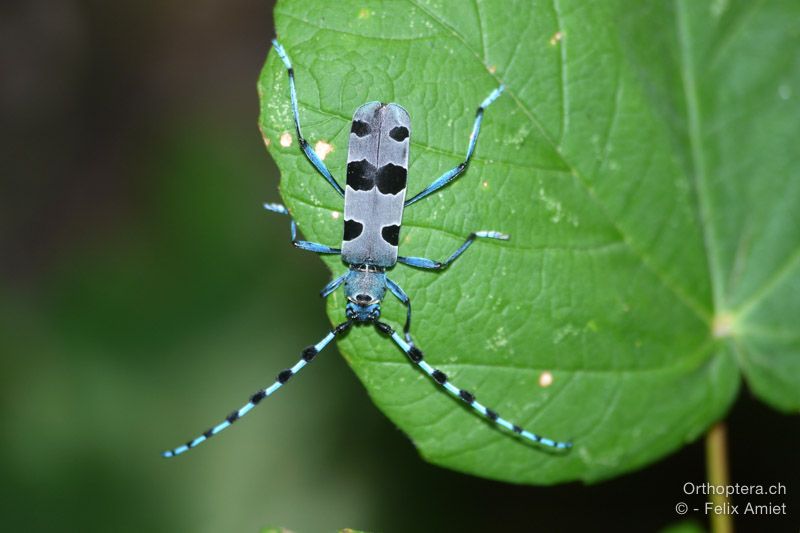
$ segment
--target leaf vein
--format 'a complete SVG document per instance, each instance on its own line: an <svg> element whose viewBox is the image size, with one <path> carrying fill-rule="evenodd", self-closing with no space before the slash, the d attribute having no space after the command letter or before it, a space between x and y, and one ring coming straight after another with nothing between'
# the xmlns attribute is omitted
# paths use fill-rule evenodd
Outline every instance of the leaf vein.
<svg viewBox="0 0 800 533"><path fill-rule="evenodd" d="M487 242L486 244L491 244L517 250L543 252L547 251L566 252L576 252L597 253L606 252L625 245L624 241L612 241L584 246L557 246L553 245L533 246L522 246L512 240L506 241L501 244ZM409 221L404 217L402 227L434 231L462 240L466 237L464 233L458 233L443 227L422 224ZM298 203L317 209L323 209L330 212L341 212L341 207L335 208L325 205L317 205L300 196L283 191L283 195L294 200Z"/></svg>
<svg viewBox="0 0 800 533"><path fill-rule="evenodd" d="M567 35L564 23L562 19L559 0L552 0L552 7L555 14L558 30L561 34L561 39L556 43L560 48L559 62L560 76L561 121L561 128L557 144L558 148L562 146L566 137L569 124L569 112L570 104L569 100L567 62L567 47L566 49Z"/></svg>
<svg viewBox="0 0 800 533"><path fill-rule="evenodd" d="M276 7L275 14L284 17L290 18L307 25L318 30L334 32L370 40L404 42L410 42L431 39L439 34L429 35L422 35L415 37L390 37L384 34L380 36L371 36L366 34L348 31L340 27L333 28L318 24L286 11L278 11Z"/></svg>
<svg viewBox="0 0 800 533"><path fill-rule="evenodd" d="M713 226L713 216L708 188L702 137L702 129L698 93L694 75L695 66L691 53L691 39L688 26L685 1L678 0L676 12L676 31L680 49L681 76L687 111L688 127L692 169L691 176L697 198L697 207L701 225L707 265L712 286L712 296L715 310L721 310L724 306L722 291L722 278Z"/></svg>
<svg viewBox="0 0 800 533"><path fill-rule="evenodd" d="M798 246L781 267L777 268L774 274L764 282L760 289L756 290L750 298L741 305L734 313L740 319L746 316L756 308L775 288L779 286L782 281L792 273L800 263L800 246Z"/></svg>

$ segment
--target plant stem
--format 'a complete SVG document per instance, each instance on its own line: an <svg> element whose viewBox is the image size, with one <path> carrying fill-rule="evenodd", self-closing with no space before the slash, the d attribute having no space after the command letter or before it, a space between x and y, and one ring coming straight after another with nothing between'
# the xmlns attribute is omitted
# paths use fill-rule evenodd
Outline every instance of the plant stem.
<svg viewBox="0 0 800 533"><path fill-rule="evenodd" d="M729 482L727 431L725 422L718 422L712 426L706 436L706 456L707 480L710 485L721 486L727 486ZM716 533L733 533L733 521L731 515L724 513L711 513L711 532ZM730 502L728 497L724 494L718 494L710 493L709 499L713 506L722 506L725 510Z"/></svg>

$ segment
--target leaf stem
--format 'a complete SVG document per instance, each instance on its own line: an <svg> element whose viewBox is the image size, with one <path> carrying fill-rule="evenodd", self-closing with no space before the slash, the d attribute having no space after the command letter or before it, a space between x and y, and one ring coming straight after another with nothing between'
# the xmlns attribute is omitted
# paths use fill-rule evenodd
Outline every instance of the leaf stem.
<svg viewBox="0 0 800 533"><path fill-rule="evenodd" d="M729 480L727 432L725 422L716 422L706 434L706 460L707 480L710 485L719 486L728 486ZM724 513L711 513L711 533L733 533L733 521L730 514ZM718 494L710 490L709 498L711 505L720 506L727 509L730 501L726 493Z"/></svg>

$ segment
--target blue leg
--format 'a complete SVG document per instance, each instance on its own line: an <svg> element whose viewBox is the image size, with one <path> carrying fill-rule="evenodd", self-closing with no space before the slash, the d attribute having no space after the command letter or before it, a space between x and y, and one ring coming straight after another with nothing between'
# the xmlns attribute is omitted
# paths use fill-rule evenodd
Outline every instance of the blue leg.
<svg viewBox="0 0 800 533"><path fill-rule="evenodd" d="M424 359L423 353L413 344L408 343L387 324L380 322L376 322L376 327L382 332L390 336L393 341L404 351L411 361L419 367L439 385L453 396L463 401L473 409L495 424L501 426L530 441L551 448L561 450L572 448L572 442L556 441L552 439L535 434L520 427L499 416L497 412L479 403L471 392L454 386L445 373L430 366Z"/></svg>
<svg viewBox="0 0 800 533"><path fill-rule="evenodd" d="M346 278L349 273L349 271L336 278L330 282L324 287L320 293L321 297L326 298L340 286L344 282Z"/></svg>
<svg viewBox="0 0 800 533"><path fill-rule="evenodd" d="M387 277L386 282L388 289L407 307L407 314L406 321L404 325L404 335L406 340L409 345L414 345L410 335L411 317L411 303L408 296L399 285Z"/></svg>
<svg viewBox="0 0 800 533"><path fill-rule="evenodd" d="M397 259L398 262L414 267L433 270L442 270L446 268L460 256L461 256L468 247L473 243L476 238L488 238L500 240L509 240L508 235L493 231L478 231L470 234L466 240L449 258L442 262L420 257L407 257L399 256Z"/></svg>
<svg viewBox="0 0 800 533"><path fill-rule="evenodd" d="M309 160L317 170L328 182L336 191L340 196L344 196L344 191L332 175L316 152L310 146L303 136L301 132L293 68L290 60L283 47L279 44L277 40L273 40L272 43L275 50L284 64L288 73L290 88L290 93L292 108L298 141L303 151Z"/></svg>
<svg viewBox="0 0 800 533"><path fill-rule="evenodd" d="M484 110L495 100L500 96L504 89L503 84L492 92L481 104L478 108L469 141L466 156L463 162L446 172L425 189L410 199L406 201L404 205L408 206L416 202L437 191L458 177L466 168L474 152L481 125Z"/></svg>
<svg viewBox="0 0 800 533"><path fill-rule="evenodd" d="M317 253L326 254L341 254L341 249L331 247L317 243L307 241L299 240L296 238L297 230L296 224L292 217L291 222L291 241L294 246L301 249ZM265 203L262 207L270 211L291 216L285 206L275 203Z"/></svg>
<svg viewBox="0 0 800 533"><path fill-rule="evenodd" d="M197 446L206 440L226 429L249 412L265 398L271 395L281 387L292 377L303 368L338 335L346 330L351 326L351 322L347 321L339 325L331 331L318 343L303 350L302 358L292 367L281 371L272 385L253 394L248 402L239 409L234 411L222 422L206 431L199 436L176 448L163 452L162 456L168 458L176 456L188 450Z"/></svg>

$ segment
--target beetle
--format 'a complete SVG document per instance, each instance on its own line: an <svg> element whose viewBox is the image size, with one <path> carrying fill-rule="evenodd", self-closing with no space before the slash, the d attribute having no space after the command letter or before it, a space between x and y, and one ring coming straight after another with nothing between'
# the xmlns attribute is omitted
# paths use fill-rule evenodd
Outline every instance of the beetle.
<svg viewBox="0 0 800 533"><path fill-rule="evenodd" d="M302 134L296 93L294 69L286 52L276 39L273 46L288 72L292 112L299 145L312 165L344 200L344 224L341 248L298 239L296 222L292 218L290 224L291 243L298 248L321 254L340 255L348 270L327 284L320 293L325 298L343 285L347 302L345 310L346 320L336 326L318 343L304 349L301 358L295 365L280 372L270 386L255 393L244 406L228 415L225 420L183 445L163 453L163 457L173 457L195 447L228 427L285 384L338 336L354 325L373 324L379 332L386 335L424 372L446 391L492 422L532 442L552 449L565 450L573 445L567 441L557 441L531 432L499 416L497 412L478 402L473 393L453 385L445 373L429 365L411 337L411 301L401 287L386 275L398 263L418 268L437 271L447 268L478 238L509 240L508 235L495 231L475 231L468 236L463 244L444 261L398 255L398 240L404 209L446 186L465 171L474 152L485 109L502 94L504 86L497 87L478 107L464 160L435 180L418 194L406 200L409 146L411 131L410 116L403 107L395 103L368 102L355 110L350 130L346 178L346 185L343 189ZM407 307L403 337L380 319L382 301L388 290ZM268 203L263 206L270 211L289 216L289 211L282 204Z"/></svg>

